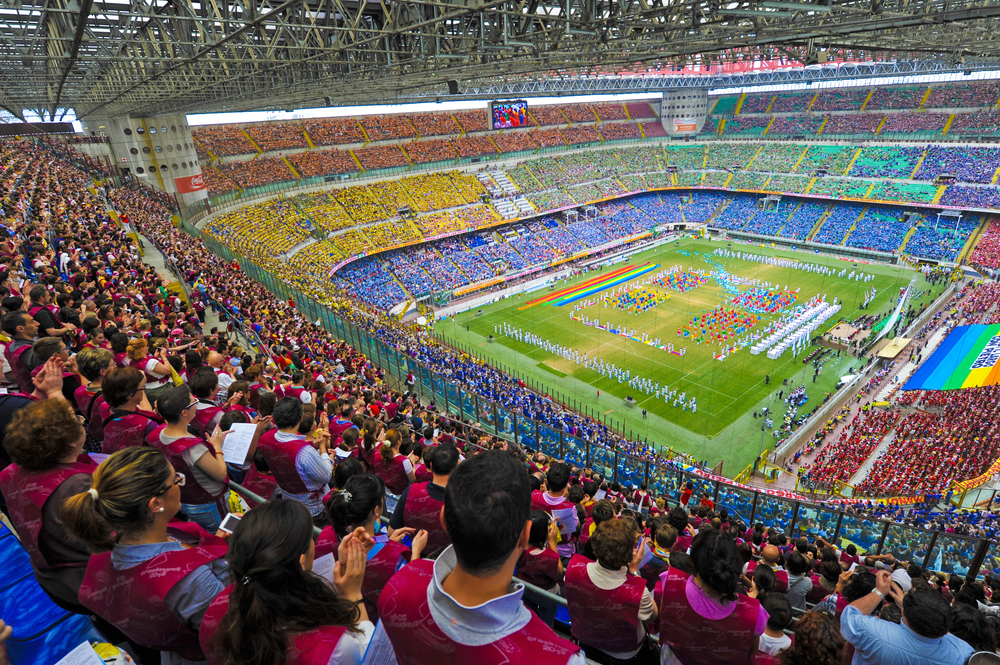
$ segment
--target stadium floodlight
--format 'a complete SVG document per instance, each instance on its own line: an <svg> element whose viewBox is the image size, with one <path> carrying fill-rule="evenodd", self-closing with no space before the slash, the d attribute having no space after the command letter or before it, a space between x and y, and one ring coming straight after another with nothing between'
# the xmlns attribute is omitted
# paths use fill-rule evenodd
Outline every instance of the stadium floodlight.
<svg viewBox="0 0 1000 665"><path fill-rule="evenodd" d="M745 9L717 9L714 13L718 15L748 16L772 18L790 18L794 16L794 12L784 11L769 11Z"/></svg>
<svg viewBox="0 0 1000 665"><path fill-rule="evenodd" d="M785 9L795 11L817 12L828 13L832 11L833 7L829 5L823 5L807 3L791 2L779 1L775 0L773 1L769 0L760 3L762 7L777 9Z"/></svg>

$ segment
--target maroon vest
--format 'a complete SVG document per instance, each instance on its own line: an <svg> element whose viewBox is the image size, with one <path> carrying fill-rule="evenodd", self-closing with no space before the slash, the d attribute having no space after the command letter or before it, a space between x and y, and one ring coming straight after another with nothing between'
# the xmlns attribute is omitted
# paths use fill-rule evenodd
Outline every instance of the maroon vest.
<svg viewBox="0 0 1000 665"><path fill-rule="evenodd" d="M403 464L406 457L401 455L396 455L387 465L379 452L375 457L375 462L374 471L383 480L388 491L399 496L409 485L409 479L405 471Z"/></svg>
<svg viewBox="0 0 1000 665"><path fill-rule="evenodd" d="M591 535L590 527L594 524L594 520L590 517L587 517L583 523L577 543L578 547L577 546L578 551L583 551L587 542L588 542Z"/></svg>
<svg viewBox="0 0 1000 665"><path fill-rule="evenodd" d="M241 484L247 489L264 498L269 500L275 492L277 488L277 482L272 474L258 471L256 465L251 462L251 466ZM244 498L250 508L254 508L261 504L248 498Z"/></svg>
<svg viewBox="0 0 1000 665"><path fill-rule="evenodd" d="M15 377L21 391L26 394L31 394L34 390L30 369L22 362L21 357L23 353L32 348L32 342L27 340L17 339L13 339L6 347L4 353L6 359Z"/></svg>
<svg viewBox="0 0 1000 665"><path fill-rule="evenodd" d="M285 665L304 665L325 664L329 662L341 638L348 629L338 626L322 626L306 632L289 635L285 655ZM215 598L206 610L199 630L199 641L209 665L226 665L227 660L221 652L221 641L218 635L218 628L229 607L229 597L233 589L231 584Z"/></svg>
<svg viewBox="0 0 1000 665"><path fill-rule="evenodd" d="M106 404L102 391L93 395L88 392L85 387L82 386L75 391L76 402L80 412L88 418L87 425L87 432L98 441L103 441L104 432L103 419L101 416L101 405Z"/></svg>
<svg viewBox="0 0 1000 665"><path fill-rule="evenodd" d="M811 575L812 585L812 589L806 594L806 603L815 604L819 602L824 598L834 592L832 591L827 591L821 584L821 576L814 573Z"/></svg>
<svg viewBox="0 0 1000 665"><path fill-rule="evenodd" d="M625 652L634 650L642 644L637 638L638 616L646 581L638 577L628 577L624 584L613 590L600 589L591 581L586 569L591 561L580 555L573 555L567 567L565 577L565 593L571 620L571 634L582 642L606 652Z"/></svg>
<svg viewBox="0 0 1000 665"><path fill-rule="evenodd" d="M148 442L150 446L164 453L177 472L183 473L187 479L184 486L180 487L181 495L181 502L185 504L199 504L219 503L223 516L228 510L221 498L225 496L225 489L217 496L210 493L195 481L193 470L184 459L183 454L187 449L200 444L209 448L209 454L212 454L211 445L206 443L203 439L190 436L179 439L168 444L164 444L158 434L155 438L151 436Z"/></svg>
<svg viewBox="0 0 1000 665"><path fill-rule="evenodd" d="M532 554L525 550L518 563L517 577L542 589L549 590L561 581L558 568L560 559L558 554L545 546L540 554Z"/></svg>
<svg viewBox="0 0 1000 665"><path fill-rule="evenodd" d="M302 448L312 445L303 439L299 439L283 442L277 440L276 435L279 430L270 430L261 436L258 443L258 450L263 454L268 466L278 485L284 491L295 494L305 494L310 492L299 475L295 465L296 458ZM317 490L313 492L318 496L321 490Z"/></svg>
<svg viewBox="0 0 1000 665"><path fill-rule="evenodd" d="M674 544L670 549L670 552L687 552L691 545L693 537L689 535L679 535Z"/></svg>
<svg viewBox="0 0 1000 665"><path fill-rule="evenodd" d="M13 463L0 472L0 489L6 499L12 520L22 544L28 552L33 566L40 571L58 567L82 567L82 564L66 564L51 566L44 558L39 548L39 536L43 523L43 511L44 505L53 492L65 481L76 474L92 475L97 467L87 454L81 454L74 464L61 464L43 471L27 471Z"/></svg>
<svg viewBox="0 0 1000 665"><path fill-rule="evenodd" d="M103 429L102 454L111 454L128 447L135 447L144 445L148 436L163 420L155 414L139 410L125 415L117 415L111 419L112 411L106 403L102 403L100 407Z"/></svg>
<svg viewBox="0 0 1000 665"><path fill-rule="evenodd" d="M214 406L204 409L198 409L192 423L197 431L203 436L207 437L211 436L212 431L205 431L218 414L220 421L222 416L220 414L224 411L221 407Z"/></svg>
<svg viewBox="0 0 1000 665"><path fill-rule="evenodd" d="M414 467L414 475L418 483L433 481L433 475L422 462Z"/></svg>
<svg viewBox="0 0 1000 665"><path fill-rule="evenodd" d="M291 398L301 400L301 396L303 392L306 392L304 388L300 387L289 387L283 389L283 397Z"/></svg>
<svg viewBox="0 0 1000 665"><path fill-rule="evenodd" d="M425 529L428 533L428 539L426 547L426 552L434 552L452 543L441 523L440 514L443 503L431 497L427 490L428 483L422 482L410 486L405 503L403 518L404 525L418 530Z"/></svg>
<svg viewBox="0 0 1000 665"><path fill-rule="evenodd" d="M268 392L266 387L263 385L254 383L250 385L248 398L251 408L257 411L259 411L261 397Z"/></svg>
<svg viewBox="0 0 1000 665"><path fill-rule="evenodd" d="M368 559L365 571L362 587L362 593L369 618L374 624L378 619L378 600L381 593L390 579L395 575L400 557L409 562L412 553L408 547L390 540L376 553ZM334 557L337 558L337 551L334 549Z"/></svg>
<svg viewBox="0 0 1000 665"><path fill-rule="evenodd" d="M404 567L389 581L379 599L378 608L383 625L393 646L398 665L508 665L512 663L529 663L533 665L565 665L572 656L580 650L577 646L561 638L533 613L530 621L519 631L483 646L466 646L454 642L441 631L430 612L427 597L427 588L432 582L434 561L418 560Z"/></svg>
<svg viewBox="0 0 1000 665"><path fill-rule="evenodd" d="M152 389L160 387L166 382L170 380L170 376L162 377L155 376L145 370L145 366L151 358L148 356L140 360L128 359L125 362L126 366L135 368L142 372L145 376L147 385Z"/></svg>
<svg viewBox="0 0 1000 665"><path fill-rule="evenodd" d="M340 540L332 526L325 526L322 530L316 541L315 550L315 559L333 552L335 559L338 549Z"/></svg>
<svg viewBox="0 0 1000 665"><path fill-rule="evenodd" d="M775 570L776 583L774 589L771 591L778 593L784 593L788 590L789 584L788 573L783 570ZM748 579L752 579L754 570L759 562L751 561L747 563L746 576Z"/></svg>
<svg viewBox="0 0 1000 665"><path fill-rule="evenodd" d="M91 557L79 595L80 603L114 625L138 644L157 650L175 652L190 660L198 661L204 658L198 643L198 634L187 627L166 604L165 598L175 585L196 569L226 555L227 547L225 541L207 533L194 523L176 523L171 527L200 538L198 547L160 554L140 564L125 570L116 571L111 561L111 553L96 554Z"/></svg>
<svg viewBox="0 0 1000 665"><path fill-rule="evenodd" d="M663 597L660 610L660 643L668 644L679 660L687 665L743 665L750 661L760 603L746 596L739 596L731 615L719 620L709 620L698 614L691 606L686 597L685 588L688 576L678 577L660 576L663 581Z"/></svg>

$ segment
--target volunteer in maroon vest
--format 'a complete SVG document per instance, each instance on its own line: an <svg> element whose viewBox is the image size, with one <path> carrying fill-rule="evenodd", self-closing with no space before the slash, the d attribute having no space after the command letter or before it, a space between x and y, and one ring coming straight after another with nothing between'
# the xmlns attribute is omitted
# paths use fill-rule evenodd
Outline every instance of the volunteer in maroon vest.
<svg viewBox="0 0 1000 665"><path fill-rule="evenodd" d="M76 331L76 326L72 324L63 324L59 322L54 312L57 310L53 303L53 294L43 286L37 285L30 290L29 294L31 301L28 312L38 323L41 331L47 336L57 337Z"/></svg>
<svg viewBox="0 0 1000 665"><path fill-rule="evenodd" d="M4 350L5 357L11 369L12 378L16 381L22 393L29 394L33 391L33 385L31 379L31 368L33 356L31 348L39 329L39 323L25 312L21 311L13 311L5 314L0 324L0 328L13 339Z"/></svg>
<svg viewBox="0 0 1000 665"><path fill-rule="evenodd" d="M289 397L299 399L303 404L312 403L313 400L312 393L304 387L303 383L305 374L299 370L292 373L292 380L291 385L283 387L282 394L283 397Z"/></svg>
<svg viewBox="0 0 1000 665"><path fill-rule="evenodd" d="M104 430L100 407L106 401L103 395L103 380L107 373L116 368L112 352L106 349L96 348L84 348L76 357L77 368L79 372L87 381L87 385L76 389L74 396L78 411L85 417L87 432L97 441L102 441Z"/></svg>
<svg viewBox="0 0 1000 665"><path fill-rule="evenodd" d="M207 437L212 433L226 411L243 397L243 393L234 393L221 408L215 401L220 388L218 377L211 367L201 367L190 376L188 383L190 390L197 402L195 419L191 422L193 429L200 435Z"/></svg>
<svg viewBox="0 0 1000 665"><path fill-rule="evenodd" d="M572 556L565 574L565 594L572 624L572 634L579 640L589 658L606 662L608 657L628 663L656 665L659 655L648 646L643 622L656 620L658 612L644 579L637 575L645 550L649 545L648 539L640 538L629 520L608 520L598 527L590 540L598 561L591 562L579 555Z"/></svg>
<svg viewBox="0 0 1000 665"><path fill-rule="evenodd" d="M764 632L768 616L754 596L755 589L745 596L736 594L740 581L740 562L734 540L720 531L709 529L694 537L690 555L696 571L694 575L685 577L660 576L664 582L660 613L660 643L668 645L678 660L686 665L740 665L748 663L757 649L760 635Z"/></svg>
<svg viewBox="0 0 1000 665"><path fill-rule="evenodd" d="M564 575L564 568L557 551L559 536L558 524L545 512L533 510L530 515L531 525L528 545L518 562L517 578L558 595Z"/></svg>
<svg viewBox="0 0 1000 665"><path fill-rule="evenodd" d="M336 445L340 443L343 433L347 430L353 428L357 430L351 419L354 413L354 408L349 404L344 404L340 410L340 414L336 418L332 419L329 428L332 445Z"/></svg>
<svg viewBox="0 0 1000 665"><path fill-rule="evenodd" d="M593 546L590 540L597 527L606 520L616 519L616 509L615 505L612 501L605 499L596 501L591 512L591 516L585 521L581 528L581 532L578 541L578 545L579 553L592 561L596 561L596 556L593 551Z"/></svg>
<svg viewBox="0 0 1000 665"><path fill-rule="evenodd" d="M37 582L59 606L76 613L86 612L77 599L90 553L82 544L69 536L58 512L65 499L91 487L91 475L98 466L82 453L86 436L68 403L60 398L35 402L16 412L4 435L4 445L14 462L0 473L0 487L8 503L8 511L22 543L29 554Z"/></svg>
<svg viewBox="0 0 1000 665"><path fill-rule="evenodd" d="M149 344L144 338L130 339L126 352L127 357L126 365L137 369L145 375L147 396L150 402L154 402L157 396L164 390L171 385L171 367L167 360L167 354L165 349L160 349L156 357L149 356Z"/></svg>
<svg viewBox="0 0 1000 665"><path fill-rule="evenodd" d="M225 535L211 536L194 523L170 523L181 509L181 489L188 479L176 471L161 452L147 447L131 447L113 454L95 471L91 490L69 497L60 512L69 532L93 551L80 591L80 603L121 630L136 644L174 654L194 662L204 659L198 641L198 632L203 614L213 598L223 590L228 580Z"/></svg>
<svg viewBox="0 0 1000 665"><path fill-rule="evenodd" d="M432 482L422 482L413 484L400 495L389 523L391 529L410 527L417 530L425 530L429 534L425 550L429 553L434 553L450 544L450 540L441 523L440 514L444 499L444 494L450 475L458 465L460 456L457 448L452 443L429 448L428 460L433 476Z"/></svg>
<svg viewBox="0 0 1000 665"><path fill-rule="evenodd" d="M75 360L71 359L69 350L62 338L54 337L42 337L34 342L32 346L32 360L29 366L33 375L41 370L41 366L50 358L58 356L63 362L65 367L63 375L63 393L65 400L75 407L75 390L80 387L81 383L75 364Z"/></svg>
<svg viewBox="0 0 1000 665"><path fill-rule="evenodd" d="M130 367L114 369L107 373L102 383L104 402L98 408L103 428L102 453L109 454L125 448L145 445L147 438L164 420L152 410L144 391L145 376L137 369Z"/></svg>
<svg viewBox="0 0 1000 665"><path fill-rule="evenodd" d="M162 451L174 467L186 476L187 481L181 492L182 510L187 517L209 532L215 531L228 511L228 469L222 453L222 445L227 433L220 430L217 426L208 439L190 435L189 426L196 414L196 404L187 386L171 387L163 392L157 402L158 411L166 422L165 426L154 431L147 439L147 444ZM239 469L249 469L249 463L245 462Z"/></svg>
<svg viewBox="0 0 1000 665"><path fill-rule="evenodd" d="M532 509L549 512L560 524L560 530L562 535L558 550L561 557L568 558L574 553L575 548L571 541L571 537L579 529L579 520L575 504L569 502L567 496L570 477L570 469L567 464L560 462L553 462L546 473L547 492L535 491L532 495Z"/></svg>
<svg viewBox="0 0 1000 665"><path fill-rule="evenodd" d="M441 520L453 542L435 561L420 560L403 567L387 584L378 601L379 615L400 665L441 665L445 663L474 663L478 665L529 663L536 665L583 665L585 658L577 646L559 636L522 604L523 586L511 580L517 562L528 543L530 528L531 491L524 468L505 452L497 450L478 455L459 465L449 478Z"/></svg>
<svg viewBox="0 0 1000 665"><path fill-rule="evenodd" d="M228 560L234 582L211 603L201 624L200 641L210 665L283 662L289 665L313 665L317 664L360 665L374 627L361 602L361 586L365 568L365 540L350 534L342 541L332 580L323 580L312 572L314 557L313 525L308 511L300 502L277 500L262 505L246 514L231 536Z"/></svg>
<svg viewBox="0 0 1000 665"><path fill-rule="evenodd" d="M375 466L374 471L384 482L388 491L398 496L409 487L411 483L416 482L413 470L413 465L408 456L401 453L402 437L398 429L389 429L384 434L378 453L375 458ZM409 451L409 442L406 446L407 454Z"/></svg>
<svg viewBox="0 0 1000 665"><path fill-rule="evenodd" d="M246 378L250 385L249 387L248 400L252 409L259 411L261 397L270 391L261 379L262 371L259 365L251 365L245 374Z"/></svg>
<svg viewBox="0 0 1000 665"><path fill-rule="evenodd" d="M271 430L262 435L258 446L278 484L282 496L300 501L306 505L318 526L325 526L329 523L321 500L329 490L329 484L333 470L333 464L326 446L327 439L319 439L319 450L313 447L298 430L303 416L302 403L297 399L281 398L275 405L272 416L276 430Z"/></svg>
<svg viewBox="0 0 1000 665"><path fill-rule="evenodd" d="M385 508L385 489L380 478L371 474L363 474L350 477L342 489L331 494L327 506L336 536L340 539L361 527L376 545L367 551L367 565L362 591L369 617L374 621L378 618L377 605L378 597L388 580L406 563L420 558L427 542L427 532L408 528L397 529L390 535L385 534L381 521ZM401 542L407 537L413 538L410 547Z"/></svg>

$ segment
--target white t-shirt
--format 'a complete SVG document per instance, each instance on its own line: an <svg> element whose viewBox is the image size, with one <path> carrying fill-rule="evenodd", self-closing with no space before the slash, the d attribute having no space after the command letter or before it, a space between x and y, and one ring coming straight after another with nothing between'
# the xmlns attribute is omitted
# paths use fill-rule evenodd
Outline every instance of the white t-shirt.
<svg viewBox="0 0 1000 665"><path fill-rule="evenodd" d="M791 646L791 640L789 636L783 634L780 638L771 637L765 633L760 635L759 640L758 650L763 653L772 656L777 655L782 650Z"/></svg>

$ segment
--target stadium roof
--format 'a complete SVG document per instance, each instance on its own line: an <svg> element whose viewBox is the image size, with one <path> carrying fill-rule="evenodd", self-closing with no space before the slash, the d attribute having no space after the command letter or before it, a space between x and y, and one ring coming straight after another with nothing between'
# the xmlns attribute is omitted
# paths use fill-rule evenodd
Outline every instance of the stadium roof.
<svg viewBox="0 0 1000 665"><path fill-rule="evenodd" d="M115 0L0 0L0 106L20 119L25 108L48 118L73 107L77 117L296 108L324 105L429 100L454 94L479 97L542 94L649 91L679 86L715 87L787 79L877 76L1000 68L1000 5L986 0L864 0L817 4L772 0L733 1L649 0L284 0ZM799 67L794 71L757 70L773 63ZM820 67L827 62L870 64Z"/></svg>

